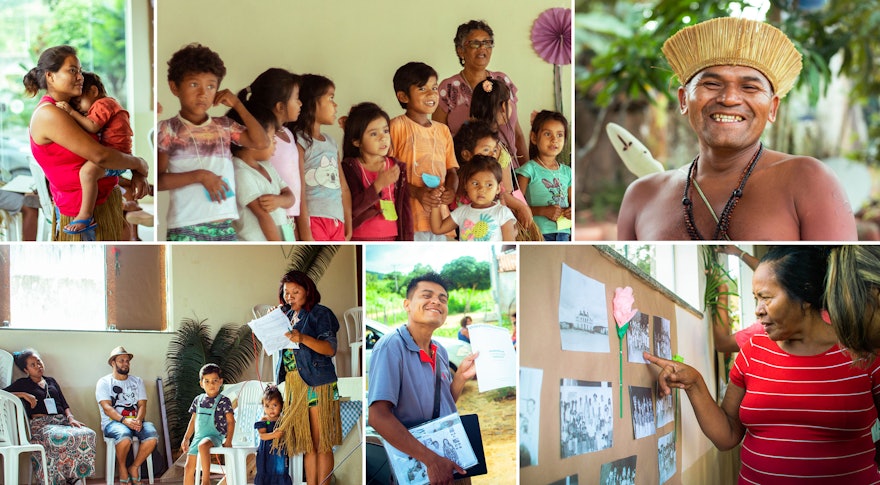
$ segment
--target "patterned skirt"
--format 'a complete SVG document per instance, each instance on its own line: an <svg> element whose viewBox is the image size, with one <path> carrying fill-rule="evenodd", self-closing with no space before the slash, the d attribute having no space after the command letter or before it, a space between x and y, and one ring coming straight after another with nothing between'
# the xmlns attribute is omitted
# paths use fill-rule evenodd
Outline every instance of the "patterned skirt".
<svg viewBox="0 0 880 485"><path fill-rule="evenodd" d="M85 478L93 475L95 468L96 432L86 427L78 428L68 425L66 417L62 415L49 415L32 418L30 422L31 442L40 444L45 448L47 465L49 471L48 480L50 484L59 485ZM43 472L40 468L39 455L32 454L32 467L37 473L37 480L42 482Z"/></svg>

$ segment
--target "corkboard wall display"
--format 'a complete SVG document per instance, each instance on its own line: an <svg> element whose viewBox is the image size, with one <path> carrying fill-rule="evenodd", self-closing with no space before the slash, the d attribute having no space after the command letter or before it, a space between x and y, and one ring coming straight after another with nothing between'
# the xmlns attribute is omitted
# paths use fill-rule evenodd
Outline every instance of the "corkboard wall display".
<svg viewBox="0 0 880 485"><path fill-rule="evenodd" d="M658 442L675 440L675 471L664 483L675 484L681 482L682 458L679 419L672 419L643 437L635 440L630 387L656 389L655 375L646 364L628 362L627 341L623 341L623 417L620 410L621 396L617 327L612 314L612 299L616 287L632 287L635 301L632 307L651 317L649 334L651 349L655 348L654 322L661 317L669 321L671 348L673 355L677 352L676 306L684 306L683 302L657 283L639 274L639 270L604 247L576 245L560 246L522 246L521 260L521 280L528 282L529 292L521 301L519 337L521 367L542 369L543 375L540 391L540 436L537 465L520 468L520 483L546 484L577 474L579 483L599 483L602 465L613 462L632 463L631 456L636 455L635 479L638 484L661 484L658 462ZM563 270L563 264L593 280L603 283L607 308L607 335L609 352L563 351L559 320L560 282ZM595 437L587 438L573 450L564 441L571 431L562 431L562 408L561 383L579 385L590 383L610 383L612 402L612 442L610 447L595 446ZM673 400L675 416L679 416L680 403ZM595 411L582 413L589 420L595 417ZM583 387L585 396L597 388ZM652 402L656 409L657 399L654 391ZM591 447L599 450L582 452ZM644 392L636 390L638 396Z"/></svg>

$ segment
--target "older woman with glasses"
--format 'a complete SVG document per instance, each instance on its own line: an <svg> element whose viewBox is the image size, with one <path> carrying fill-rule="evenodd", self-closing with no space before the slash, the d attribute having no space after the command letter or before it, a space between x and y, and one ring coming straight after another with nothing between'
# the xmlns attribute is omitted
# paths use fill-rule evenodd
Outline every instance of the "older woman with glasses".
<svg viewBox="0 0 880 485"><path fill-rule="evenodd" d="M508 122L500 127L500 140L511 154L515 168L527 160L528 151L524 136L517 120L516 98L517 88L505 73L498 71L489 71L488 67L495 44L493 30L484 20L472 20L459 26L454 39L455 51L463 68L460 72L440 82L440 108L433 113L433 120L447 124L452 134L456 134L463 123L469 119L471 99L474 86L490 77L501 80L507 85L511 92L510 113Z"/></svg>

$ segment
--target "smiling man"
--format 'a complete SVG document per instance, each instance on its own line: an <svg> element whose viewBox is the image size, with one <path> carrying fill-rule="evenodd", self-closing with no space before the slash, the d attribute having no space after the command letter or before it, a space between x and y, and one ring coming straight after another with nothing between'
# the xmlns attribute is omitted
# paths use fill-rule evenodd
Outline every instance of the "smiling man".
<svg viewBox="0 0 880 485"><path fill-rule="evenodd" d="M465 473L463 469L450 460L434 452L414 437L406 428L457 412L456 402L467 380L475 377L474 353L464 359L454 376L450 373L447 351L432 339L433 332L445 323L448 313L448 298L447 283L437 273L427 273L412 280L408 285L404 307L408 315L408 322L380 339L373 350L369 373L369 423L385 440L396 448L425 464L431 484L453 484L453 472ZM469 483L468 478L457 482Z"/></svg>
<svg viewBox="0 0 880 485"><path fill-rule="evenodd" d="M653 174L639 179L629 186L622 202L618 221L618 240L808 240L839 241L856 239L856 227L851 207L839 181L824 164L812 157L786 154L768 149L759 139L767 124L775 121L780 101L794 85L802 67L801 55L784 33L766 23L739 18L718 18L683 29L664 42L663 52L682 85L678 90L679 107L699 139L699 153L693 161L679 169Z"/></svg>

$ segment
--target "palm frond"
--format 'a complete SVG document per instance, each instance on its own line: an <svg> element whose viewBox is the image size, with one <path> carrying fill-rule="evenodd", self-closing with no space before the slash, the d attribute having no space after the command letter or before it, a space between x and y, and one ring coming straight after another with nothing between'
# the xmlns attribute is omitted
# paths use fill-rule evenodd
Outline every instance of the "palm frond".
<svg viewBox="0 0 880 485"><path fill-rule="evenodd" d="M213 341L210 352L223 371L225 384L238 382L245 376L255 357L251 330L249 326L232 323L227 323L219 329Z"/></svg>
<svg viewBox="0 0 880 485"><path fill-rule="evenodd" d="M188 408L194 397L201 393L201 389L199 385L199 370L207 361L211 344L210 329L204 320L197 320L185 318L181 322L170 343L166 355L166 366L167 378L164 385L166 405L168 412L168 424L173 443L178 443L182 438L189 420Z"/></svg>
<svg viewBox="0 0 880 485"><path fill-rule="evenodd" d="M288 271L292 270L296 270L304 272L316 283L320 280L335 255L339 251L339 246L333 245L320 246L318 245L300 245L293 248L288 258Z"/></svg>

